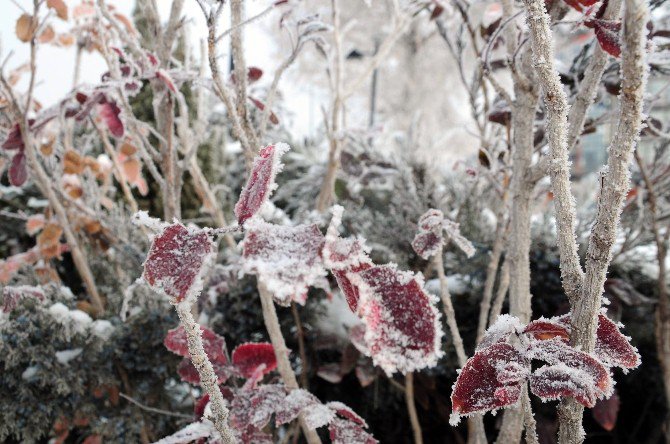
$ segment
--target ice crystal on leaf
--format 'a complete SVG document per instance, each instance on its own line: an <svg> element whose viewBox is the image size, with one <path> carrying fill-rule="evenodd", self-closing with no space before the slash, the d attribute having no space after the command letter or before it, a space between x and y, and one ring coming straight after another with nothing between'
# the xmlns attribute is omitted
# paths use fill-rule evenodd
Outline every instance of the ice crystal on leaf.
<svg viewBox="0 0 670 444"><path fill-rule="evenodd" d="M610 21L597 18L586 22L585 25L594 29L597 41L603 50L613 56L618 58L621 54L621 44L619 36L621 29L621 22Z"/></svg>
<svg viewBox="0 0 670 444"><path fill-rule="evenodd" d="M459 224L444 218L443 213L436 209L430 209L419 218L418 225L418 231L412 243L412 247L422 258L427 259L435 255L440 251L444 244L444 232L451 241L452 241L470 258L475 252L474 246L460 233Z"/></svg>
<svg viewBox="0 0 670 444"><path fill-rule="evenodd" d="M276 174L281 171L282 165L280 161L281 156L290 149L288 145L283 143L278 143L266 147L260 150L259 155L255 157L249 178L241 193L238 201L235 206L235 214L240 225L255 215L276 187L275 180Z"/></svg>
<svg viewBox="0 0 670 444"><path fill-rule="evenodd" d="M161 291L171 298L173 303L177 303L187 299L195 300L202 287L203 276L216 255L212 240L206 231L198 229L189 229L178 223L174 223L165 227L161 233L154 238L147 258L144 264L143 278L154 290Z"/></svg>
<svg viewBox="0 0 670 444"><path fill-rule="evenodd" d="M191 443L203 438L218 436L213 424L207 420L200 422L192 423L171 435L153 443L156 444L186 444Z"/></svg>
<svg viewBox="0 0 670 444"><path fill-rule="evenodd" d="M436 254L440 251L444 244L442 231L443 227L444 216L441 211L434 209L430 209L419 218L418 225L418 231L412 243L413 249L424 259L428 259Z"/></svg>
<svg viewBox="0 0 670 444"><path fill-rule="evenodd" d="M263 385L253 390L238 390L230 406L231 414L230 419L231 425L235 428L241 429L249 425L259 429L265 427L269 422L276 409L285 402L286 394L285 390L282 386L276 385Z"/></svg>
<svg viewBox="0 0 670 444"><path fill-rule="evenodd" d="M247 222L245 226L247 230L243 247L243 272L254 274L272 291L276 302L281 305L288 305L293 301L304 304L309 286L315 283L326 274L321 257L321 252L324 242L324 238L316 225L299 225L294 227L274 225L255 219Z"/></svg>
<svg viewBox="0 0 670 444"><path fill-rule="evenodd" d="M118 138L123 137L124 133L124 125L120 117L121 110L116 104L116 103L108 99L99 105L98 112L100 116L107 126L112 135Z"/></svg>
<svg viewBox="0 0 670 444"><path fill-rule="evenodd" d="M231 359L233 364L243 377L247 378L251 378L259 367L264 366L261 372L261 376L268 373L277 367L277 362L273 346L269 343L245 343L236 347L232 354Z"/></svg>
<svg viewBox="0 0 670 444"><path fill-rule="evenodd" d="M314 395L307 391L302 389L296 389L291 391L281 404L278 407L276 413L276 422L278 425L287 423L297 418L300 413L303 409L310 409L315 405L320 403L318 399Z"/></svg>
<svg viewBox="0 0 670 444"><path fill-rule="evenodd" d="M360 295L358 287L351 281L353 276L372 267L373 263L368 256L369 249L362 238L343 238L339 236L343 207L335 205L332 210L333 216L326 235L323 251L323 261L326 267L331 270L351 310L356 314Z"/></svg>
<svg viewBox="0 0 670 444"><path fill-rule="evenodd" d="M640 365L640 357L636 348L631 345L630 339L622 334L616 324L603 314L599 314L595 350L595 355L606 365L612 367L619 367L625 369L634 369Z"/></svg>
<svg viewBox="0 0 670 444"><path fill-rule="evenodd" d="M332 444L349 444L353 443L368 444L375 444L379 442L371 435L367 432L359 425L353 422L336 418L330 423L329 428L330 437Z"/></svg>
<svg viewBox="0 0 670 444"><path fill-rule="evenodd" d="M477 351L483 350L494 344L507 342L510 337L518 332L522 331L523 327L518 318L505 314L504 314L499 316L496 322L490 327L486 331L477 347Z"/></svg>
<svg viewBox="0 0 670 444"><path fill-rule="evenodd" d="M357 274L354 282L360 288L359 314L366 325L365 340L374 363L379 366L389 375L397 371L404 373L435 365L441 355L440 344L442 333L438 312L435 306L437 299L424 290L422 277L409 272L399 271L394 264L371 267Z"/></svg>
<svg viewBox="0 0 670 444"><path fill-rule="evenodd" d="M519 372L517 378L512 378L510 372L501 377L501 373L512 364L522 368L528 368L529 364L520 351L510 344L502 343L496 343L483 350L479 351L467 361L460 373L453 388L451 397L453 414L450 420L451 424L457 424L461 416L479 412L485 412L518 403L521 390L521 383L524 378L524 372Z"/></svg>
<svg viewBox="0 0 670 444"><path fill-rule="evenodd" d="M593 407L599 395L589 373L579 369L571 368L564 364L556 364L558 365L545 366L535 371L530 377L530 388L532 392L544 400L556 400L565 397L574 397L578 402L587 407Z"/></svg>
<svg viewBox="0 0 670 444"><path fill-rule="evenodd" d="M586 7L594 5L599 0L564 0L568 5L580 12Z"/></svg>

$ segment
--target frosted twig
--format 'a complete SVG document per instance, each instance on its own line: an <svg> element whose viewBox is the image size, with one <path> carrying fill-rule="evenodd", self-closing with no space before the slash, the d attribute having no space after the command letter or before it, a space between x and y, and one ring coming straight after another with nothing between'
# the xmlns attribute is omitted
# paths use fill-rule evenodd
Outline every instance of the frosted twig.
<svg viewBox="0 0 670 444"><path fill-rule="evenodd" d="M234 444L236 440L233 433L228 424L229 411L225 404L225 401L218 386L218 380L211 363L204 350L201 334L201 329L199 325L195 320L191 312L191 304L188 298L175 306L182 325L186 333L189 352L192 363L197 370L200 377L201 385L209 396L213 417L214 425L225 444Z"/></svg>
<svg viewBox="0 0 670 444"><path fill-rule="evenodd" d="M277 368L284 383L288 390L294 390L299 388L297 380L288 358L289 352L282 333L271 293L262 281L258 279L257 286L261 300L264 322L273 346L277 362ZM309 444L320 444L321 440L315 430L309 428L305 423L303 412L299 416L300 424L306 439Z"/></svg>
<svg viewBox="0 0 670 444"><path fill-rule="evenodd" d="M119 393L119 397L120 396L143 410L153 413L169 416L183 418L191 420L193 419L193 415L188 415L169 411L152 407L147 406L143 404L129 396L124 393Z"/></svg>
<svg viewBox="0 0 670 444"><path fill-rule="evenodd" d="M601 298L608 268L612 258L612 250L616 239L620 216L626 194L629 188L629 168L633 152L638 139L642 121L642 108L648 69L646 62L646 26L649 14L646 0L626 0L622 36L622 70L621 103L618 127L609 147L609 153L606 172L603 179L601 192L597 204L596 218L591 230L586 259L586 271L579 298L573 302L571 344L587 352L592 352L595 346L598 312L601 306ZM584 438L582 423L583 407L574 400L570 399L561 403L560 412L561 419L559 433L560 442L581 442Z"/></svg>

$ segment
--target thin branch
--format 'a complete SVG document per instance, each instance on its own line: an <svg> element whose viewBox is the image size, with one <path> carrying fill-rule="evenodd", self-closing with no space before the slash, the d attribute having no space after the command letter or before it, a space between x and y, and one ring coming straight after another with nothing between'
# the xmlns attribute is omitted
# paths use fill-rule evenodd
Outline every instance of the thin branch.
<svg viewBox="0 0 670 444"><path fill-rule="evenodd" d="M175 417L187 419L192 420L194 415L188 415L174 412L152 407L147 406L143 404L129 396L124 393L119 393L119 397L120 396L145 411L158 414Z"/></svg>
<svg viewBox="0 0 670 444"><path fill-rule="evenodd" d="M405 376L405 384L404 388L406 403L414 438L414 444L423 444L422 432L416 408L414 396L414 376L413 372L408 372Z"/></svg>

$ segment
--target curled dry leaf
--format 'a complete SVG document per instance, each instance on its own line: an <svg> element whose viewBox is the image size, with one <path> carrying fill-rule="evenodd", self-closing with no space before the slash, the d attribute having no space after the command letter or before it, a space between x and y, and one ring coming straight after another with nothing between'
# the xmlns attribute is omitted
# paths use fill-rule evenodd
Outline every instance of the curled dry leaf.
<svg viewBox="0 0 670 444"><path fill-rule="evenodd" d="M442 231L443 227L444 216L441 211L434 209L430 209L419 218L418 225L418 231L412 242L412 246L415 252L424 259L428 259L440 252L444 244Z"/></svg>
<svg viewBox="0 0 670 444"><path fill-rule="evenodd" d="M68 8L64 0L47 0L46 4L48 8L55 10L58 17L63 20L68 20Z"/></svg>

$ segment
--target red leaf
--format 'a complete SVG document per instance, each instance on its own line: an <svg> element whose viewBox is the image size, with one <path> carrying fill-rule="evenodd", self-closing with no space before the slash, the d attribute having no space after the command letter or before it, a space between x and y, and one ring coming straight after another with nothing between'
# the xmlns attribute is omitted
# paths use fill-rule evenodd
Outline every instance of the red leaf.
<svg viewBox="0 0 670 444"><path fill-rule="evenodd" d="M330 408L334 410L340 416L364 427L367 427L367 425L363 418L357 414L349 407L343 403L335 401L325 404Z"/></svg>
<svg viewBox="0 0 670 444"><path fill-rule="evenodd" d="M222 364L227 364L226 347L225 339L206 327L200 326L202 334L203 347L211 362L216 362ZM179 327L169 330L164 340L164 344L167 349L180 356L189 357L190 355L188 348L187 337L184 327L180 325Z"/></svg>
<svg viewBox="0 0 670 444"><path fill-rule="evenodd" d="M200 384L200 377L197 370L189 358L184 358L180 363L177 369L177 373L179 374L183 381L193 384ZM226 382L230 376L230 367L227 365L219 362L213 361L212 364L217 380L218 384L222 384Z"/></svg>
<svg viewBox="0 0 670 444"><path fill-rule="evenodd" d="M273 346L269 343L247 343L237 346L232 354L232 363L245 378L250 378L261 365L265 366L261 374L266 374L277 368L277 362Z"/></svg>
<svg viewBox="0 0 670 444"><path fill-rule="evenodd" d="M516 380L509 378L510 374L501 381L499 369L504 366L513 366L524 370L520 373L527 372L529 364L517 349L507 343L498 343L476 353L469 359L459 374L451 395L453 414L451 423L456 425L460 416L478 412L484 412L514 404L519 400L522 375Z"/></svg>
<svg viewBox="0 0 670 444"><path fill-rule="evenodd" d="M592 377L587 372L580 369L571 368L563 364L556 364L558 365L544 366L534 372L530 378L530 388L533 393L544 400L554 400L566 397L574 397L578 402L587 407L593 407L597 399L600 395L593 384Z"/></svg>
<svg viewBox="0 0 670 444"><path fill-rule="evenodd" d="M608 370L600 361L586 353L574 349L568 345L559 338L555 338L543 341L538 341L532 344L528 353L532 358L542 360L550 364L555 367L561 364L570 369L582 371L580 374L588 375L587 381L592 385L592 389L597 398L608 396L612 392L613 383ZM553 374L557 374L560 369L553 372ZM575 378L569 378L571 381Z"/></svg>
<svg viewBox="0 0 670 444"><path fill-rule="evenodd" d="M275 421L277 426L293 421L304 409L308 409L316 405L321 405L320 401L312 394L302 389L294 389L289 394L277 407Z"/></svg>
<svg viewBox="0 0 670 444"><path fill-rule="evenodd" d="M329 425L329 433L332 444L350 444L354 443L361 444L377 444L378 442L373 436L364 430L361 426L354 422L340 419L334 419Z"/></svg>
<svg viewBox="0 0 670 444"><path fill-rule="evenodd" d="M20 151L13 156L9 170L8 175L10 184L17 187L22 185L26 182L28 175L27 170L26 157L23 151Z"/></svg>
<svg viewBox="0 0 670 444"><path fill-rule="evenodd" d="M434 209L430 209L419 218L418 225L418 232L412 242L412 246L415 252L424 259L428 259L441 251L443 244L443 236L442 232L443 228L444 215L441 211Z"/></svg>
<svg viewBox="0 0 670 444"><path fill-rule="evenodd" d="M9 132L5 140L2 145L3 150L18 150L22 151L24 146L20 127L18 123L16 123Z"/></svg>
<svg viewBox="0 0 670 444"><path fill-rule="evenodd" d="M424 291L422 279L410 272L399 271L394 264L372 267L357 274L355 279L360 290L359 313L366 325L365 340L374 363L390 374L396 371L407 372L434 365L442 354L440 343L442 334L438 311L435 307L437 299Z"/></svg>
<svg viewBox="0 0 670 444"><path fill-rule="evenodd" d="M249 100L261 111L264 111L265 107L265 104L259 100L249 96ZM275 112L270 111L269 118L270 121L275 125L279 124L279 120L275 114L273 113Z"/></svg>
<svg viewBox="0 0 670 444"><path fill-rule="evenodd" d="M267 223L263 221L254 219L246 223L247 230L243 248L243 271L255 274L272 290L276 302L283 305L289 305L291 301L304 304L308 287L326 274L321 258L321 251L323 247L324 238L316 225L280 226Z"/></svg>
<svg viewBox="0 0 670 444"><path fill-rule="evenodd" d="M255 158L248 181L242 191L239 199L235 207L235 214L240 225L255 215L276 187L275 180L275 176L281 169L283 165L280 162L280 158L285 152L289 150L289 146L283 143L279 143L274 145L270 145L260 150L259 155Z"/></svg>
<svg viewBox="0 0 670 444"><path fill-rule="evenodd" d="M620 403L619 397L616 390L610 398L597 401L592 410L592 414L597 423L607 431L612 431L616 424Z"/></svg>
<svg viewBox="0 0 670 444"><path fill-rule="evenodd" d="M206 408L209 403L209 394L205 394L205 395L198 399L194 405L194 414L196 418L196 419L200 420L203 416Z"/></svg>
<svg viewBox="0 0 670 444"><path fill-rule="evenodd" d="M430 20L433 20L439 17L444 11L444 7L438 4L433 9L430 18Z"/></svg>
<svg viewBox="0 0 670 444"><path fill-rule="evenodd" d="M271 417L282 404L286 397L286 392L283 386L272 384L260 385L257 389L251 390L238 390L231 404L230 410L231 410L230 422L232 426L238 429L243 429L249 425L258 429L265 427L271 419Z"/></svg>
<svg viewBox="0 0 670 444"><path fill-rule="evenodd" d="M599 314L598 320L597 335L595 350L595 354L606 366L615 366L626 369L632 369L640 366L640 357L636 348L631 345L628 338L621 333L618 326L605 315Z"/></svg>
<svg viewBox="0 0 670 444"><path fill-rule="evenodd" d="M585 23L588 26L593 28L598 42L603 50L615 57L620 57L621 47L619 36L621 28L621 22L616 22L599 19L595 19Z"/></svg>
<svg viewBox="0 0 670 444"><path fill-rule="evenodd" d="M559 323L554 322L550 319L539 319L529 323L523 331L524 333L532 335L536 340L545 340L557 337L565 342L569 342L569 333L565 326Z"/></svg>
<svg viewBox="0 0 670 444"><path fill-rule="evenodd" d="M212 261L215 254L213 244L207 232L199 229L188 229L181 224L175 223L164 228L162 232L154 238L147 258L144 264L144 270L143 277L154 290L162 291L176 302L180 302L188 297L196 298L202 286L202 277L206 270L208 262Z"/></svg>
<svg viewBox="0 0 670 444"><path fill-rule="evenodd" d="M326 235L323 251L323 259L325 266L331 270L352 311L356 313L360 296L358 287L352 281L353 276L372 267L373 263L367 255L368 250L363 239L359 238L340 238L339 233L343 210L342 206L334 206L333 211L333 216Z"/></svg>
<svg viewBox="0 0 670 444"><path fill-rule="evenodd" d="M262 77L263 73L263 72L260 68L251 66L253 67L248 68L247 74L247 78L250 83L256 82L257 81Z"/></svg>
<svg viewBox="0 0 670 444"><path fill-rule="evenodd" d="M120 118L120 108L112 101L107 101L99 105L98 111L101 118L103 119L112 135L118 138L122 137L124 134L124 125Z"/></svg>

